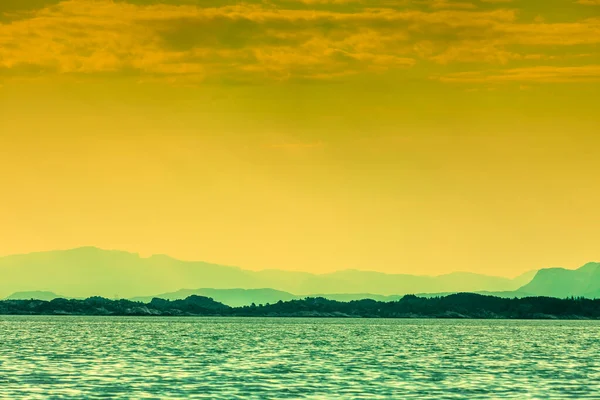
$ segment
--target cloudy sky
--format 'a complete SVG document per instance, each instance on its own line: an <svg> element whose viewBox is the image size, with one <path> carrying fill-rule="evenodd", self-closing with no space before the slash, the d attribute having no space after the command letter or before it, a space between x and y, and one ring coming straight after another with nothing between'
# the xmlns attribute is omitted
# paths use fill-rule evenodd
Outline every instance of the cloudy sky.
<svg viewBox="0 0 600 400"><path fill-rule="evenodd" d="M600 0L285 0L263 1L191 0L1 0L0 13L0 255L88 245L236 265L253 269L276 268L324 272L347 268L428 274L462 270L512 276L530 269L552 266L574 267L600 258L600 95Z"/></svg>

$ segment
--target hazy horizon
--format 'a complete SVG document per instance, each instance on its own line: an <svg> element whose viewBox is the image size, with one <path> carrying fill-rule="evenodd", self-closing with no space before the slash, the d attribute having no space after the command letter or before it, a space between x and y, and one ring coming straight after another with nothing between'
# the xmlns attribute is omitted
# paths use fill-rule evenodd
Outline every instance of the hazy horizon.
<svg viewBox="0 0 600 400"><path fill-rule="evenodd" d="M320 273L343 269L376 269L383 272L437 275L460 270L499 276L515 276L528 270L553 266L574 268L599 257L600 191L600 114L597 107L600 90L600 7L597 1L425 0L286 0L237 2L228 0L12 0L0 2L0 255L92 245L191 260L200 259L252 269L288 269Z"/></svg>
<svg viewBox="0 0 600 400"><path fill-rule="evenodd" d="M248 268L243 265L232 265L204 259L184 259L161 253L143 254L139 252L122 249L112 249L89 245L79 246L78 247L47 250L39 250L26 253L4 254L0 254L0 258L16 256L22 256L41 253L65 252L82 249L97 249L102 251L126 253L138 256L142 259L148 259L154 257L168 257L178 261L194 263L203 263L241 269L254 272L269 271L285 271L307 273L318 275L323 275L337 272L350 271L372 272L379 273L397 275L410 275L428 277L435 277L454 274L474 274L513 279L540 269L557 268L561 268L569 270L575 270L588 263L595 263L595 260L589 260L581 264L572 267L568 266L551 265L538 268L532 268L511 276L486 274L486 273L463 270L458 270L446 272L438 274L425 274L406 272L400 271L396 272L392 270L384 271L366 268L345 268L333 269L329 271L315 272L308 270L293 270L282 268ZM410 271L409 267L406 271Z"/></svg>

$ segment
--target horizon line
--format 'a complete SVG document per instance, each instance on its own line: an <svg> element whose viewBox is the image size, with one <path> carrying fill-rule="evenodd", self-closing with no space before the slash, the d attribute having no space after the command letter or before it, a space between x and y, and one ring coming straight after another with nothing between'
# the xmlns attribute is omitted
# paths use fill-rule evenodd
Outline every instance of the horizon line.
<svg viewBox="0 0 600 400"><path fill-rule="evenodd" d="M295 273L303 273L318 276L350 271L371 273L375 273L383 275L402 275L434 278L456 274L468 274L491 277L508 279L513 280L525 274L542 269L550 269L555 268L569 270L575 270L590 263L594 263L597 261L591 261L575 268L555 267L550 267L532 268L514 276L496 275L492 275L469 271L461 270L444 273L436 275L427 275L395 272L391 273L374 270L351 268L337 269L330 272L318 273L301 270L290 270L273 268L255 269L250 269L234 265L223 264L215 262L200 260L194 260L178 258L162 253L154 253L144 257L140 252L118 249L110 249L92 245L84 245L74 247L50 250L38 250L25 253L17 253L0 255L0 259L10 257L15 257L46 253L61 252L89 249L97 250L105 252L113 252L124 253L137 256L141 259L149 259L155 257L166 257L180 262L197 263L202 263L247 271L257 272L276 271Z"/></svg>

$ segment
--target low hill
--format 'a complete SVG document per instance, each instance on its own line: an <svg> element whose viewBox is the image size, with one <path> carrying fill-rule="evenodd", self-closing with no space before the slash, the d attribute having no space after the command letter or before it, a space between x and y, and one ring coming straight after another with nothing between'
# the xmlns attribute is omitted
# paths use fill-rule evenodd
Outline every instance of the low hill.
<svg viewBox="0 0 600 400"><path fill-rule="evenodd" d="M200 289L184 289L174 292L160 294L153 296L143 296L131 298L132 301L148 302L155 298L170 300L184 299L190 295L205 296L232 307L248 306L252 304L271 304L281 301L286 301L305 298L309 295L295 295L288 292L280 291L272 289L224 289L202 288ZM370 299L380 301L393 301L398 300L403 296L392 296L378 295L367 293L345 294L314 294L309 297L321 297L326 299L346 302L355 300Z"/></svg>
<svg viewBox="0 0 600 400"><path fill-rule="evenodd" d="M7 297L6 296L6 300L28 300L32 299L49 301L58 298L64 298L64 297L48 291L29 291L27 292L16 292Z"/></svg>
<svg viewBox="0 0 600 400"><path fill-rule="evenodd" d="M203 296L212 298L216 301L234 307L255 304L275 303L279 301L286 301L299 298L300 297L286 292L270 289L222 289L202 288L200 289L184 289L174 292L166 293L153 296L146 296L131 298L132 301L148 302L155 298L170 300L175 300L184 299L192 295Z"/></svg>
<svg viewBox="0 0 600 400"><path fill-rule="evenodd" d="M532 281L520 288L519 291L529 293L533 295L563 298L573 296L580 296L588 298L600 298L600 263L589 263L575 270L571 270L560 268L551 268L539 270Z"/></svg>
<svg viewBox="0 0 600 400"><path fill-rule="evenodd" d="M310 297L318 297L343 302L362 300L372 300L384 302L397 301L401 299L404 295L392 295L388 296L369 293L349 293L327 294L295 295L287 292L270 289L218 289L202 288L200 289L183 289L178 291L150 296L144 296L131 298L132 301L148 302L155 298L170 300L183 299L191 295L205 296L210 297L217 301L232 307L248 306L252 304L272 304L279 301L300 300ZM506 298L517 298L530 297L532 294L517 291L497 292L490 292L482 291L474 293L478 294ZM457 293L455 292L447 293L419 293L415 296L427 298L442 297Z"/></svg>

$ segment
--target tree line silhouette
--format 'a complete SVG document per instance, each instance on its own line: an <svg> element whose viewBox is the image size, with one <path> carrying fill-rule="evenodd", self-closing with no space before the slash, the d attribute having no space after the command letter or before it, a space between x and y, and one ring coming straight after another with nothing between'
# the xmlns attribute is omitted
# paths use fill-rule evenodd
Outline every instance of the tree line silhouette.
<svg viewBox="0 0 600 400"><path fill-rule="evenodd" d="M408 295L397 301L383 302L368 299L344 302L317 297L310 297L300 300L282 301L272 304L263 304L238 307L231 307L215 301L211 298L193 295L181 300L167 300L155 298L148 303L137 302L123 299L113 300L100 297L93 297L83 300L58 298L50 301L34 300L8 300L0 301L0 314L7 315L104 315L127 316L231 316L254 317L346 317L369 318L452 318L505 319L600 319L600 299L533 297L511 299L468 293L461 293L446 296L427 298Z"/></svg>

